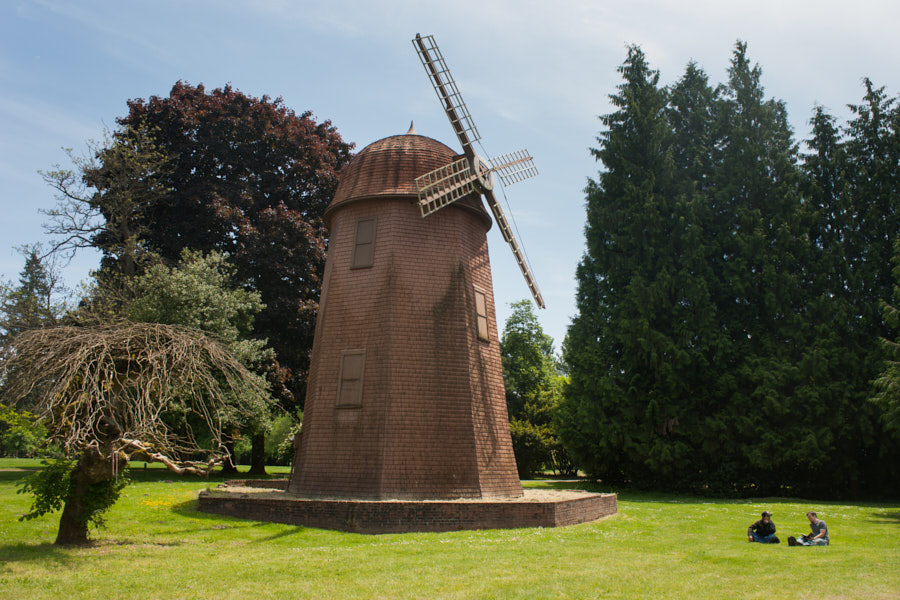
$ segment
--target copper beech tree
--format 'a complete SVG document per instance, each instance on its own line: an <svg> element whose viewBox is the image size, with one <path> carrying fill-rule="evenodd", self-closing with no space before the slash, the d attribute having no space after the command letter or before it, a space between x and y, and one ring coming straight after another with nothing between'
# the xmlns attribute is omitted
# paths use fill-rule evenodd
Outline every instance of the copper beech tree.
<svg viewBox="0 0 900 600"><path fill-rule="evenodd" d="M55 500L36 497L31 517L63 508L56 544L86 544L89 524L118 497L112 482L132 457L161 462L176 473L205 474L221 462L224 450L222 430L256 414L266 402L266 382L246 369L223 343L194 329L153 323L121 323L84 327L60 327L26 331L16 337L15 356L4 365L5 396L15 400L27 399L48 430L51 438L77 459ZM108 499L105 503L96 499L105 495Z"/></svg>
<svg viewBox="0 0 900 600"><path fill-rule="evenodd" d="M70 251L86 246L101 250L103 274L140 275L150 252L173 264L185 250L226 252L235 268L234 282L259 293L264 306L253 323L253 337L266 339L278 356L267 372L273 394L290 414L302 408L327 243L323 214L336 189L338 172L351 158L353 145L345 142L330 121L317 122L311 112L294 113L280 98L252 97L229 86L213 89L178 81L168 95L128 101L128 110L104 144L93 147L89 159L73 159L75 170L57 168L43 174L47 182L58 192L59 206L45 213L51 218L47 228L59 250ZM264 473L265 459L263 434L253 435L252 472Z"/></svg>

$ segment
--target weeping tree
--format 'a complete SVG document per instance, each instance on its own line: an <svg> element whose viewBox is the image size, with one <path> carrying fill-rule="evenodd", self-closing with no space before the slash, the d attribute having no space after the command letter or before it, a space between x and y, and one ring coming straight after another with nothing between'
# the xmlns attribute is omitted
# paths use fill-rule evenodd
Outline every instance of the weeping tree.
<svg viewBox="0 0 900 600"><path fill-rule="evenodd" d="M224 343L195 329L163 324L124 322L86 327L60 327L22 332L15 338L15 356L3 366L7 399L38 398L32 409L49 432L49 440L63 446L67 456L78 460L52 464L25 482L23 491L31 492L35 498L31 511L22 518L33 518L63 508L56 544L85 544L88 540L88 525L102 525L102 513L114 503L123 484L119 474L132 458L157 461L178 474L207 475L225 456L223 431L265 410L269 398L264 379L248 371Z"/></svg>

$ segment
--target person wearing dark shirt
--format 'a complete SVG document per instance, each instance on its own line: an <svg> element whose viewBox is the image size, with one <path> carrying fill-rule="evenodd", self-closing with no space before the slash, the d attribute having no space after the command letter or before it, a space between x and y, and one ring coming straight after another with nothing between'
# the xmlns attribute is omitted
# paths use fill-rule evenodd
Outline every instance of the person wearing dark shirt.
<svg viewBox="0 0 900 600"><path fill-rule="evenodd" d="M776 528L771 519L771 513L767 511L762 511L761 518L749 526L747 531L748 541L752 542L767 543L778 543L781 541L775 536Z"/></svg>

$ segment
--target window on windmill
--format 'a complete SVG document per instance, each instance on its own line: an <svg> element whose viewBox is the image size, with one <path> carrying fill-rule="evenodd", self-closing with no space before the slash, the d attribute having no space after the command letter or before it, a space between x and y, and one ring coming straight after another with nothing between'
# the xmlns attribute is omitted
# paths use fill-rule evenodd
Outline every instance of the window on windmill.
<svg viewBox="0 0 900 600"><path fill-rule="evenodd" d="M375 227L376 223L376 219L373 217L359 219L357 222L354 247L351 268L354 269L372 267L374 258Z"/></svg>
<svg viewBox="0 0 900 600"><path fill-rule="evenodd" d="M362 403L362 392L365 361L365 350L348 350L342 352L339 379L337 403L337 407L359 407Z"/></svg>
<svg viewBox="0 0 900 600"><path fill-rule="evenodd" d="M475 299L476 317L477 335L478 339L485 341L489 341L489 336L487 312L487 303L486 292L475 288Z"/></svg>

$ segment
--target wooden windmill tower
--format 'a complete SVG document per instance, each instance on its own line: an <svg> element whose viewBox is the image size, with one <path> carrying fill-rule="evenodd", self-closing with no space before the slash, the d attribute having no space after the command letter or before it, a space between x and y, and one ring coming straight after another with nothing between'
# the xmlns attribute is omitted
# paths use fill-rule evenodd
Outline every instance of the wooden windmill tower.
<svg viewBox="0 0 900 600"><path fill-rule="evenodd" d="M483 194L539 306L544 307L541 295L493 192L493 173L509 184L537 174L530 156L524 150L487 162L471 146L480 137L432 36L416 36L413 42L464 150L462 156L436 140L410 132L382 139L364 148L342 172L339 187L325 214L330 240L312 355L303 429L287 491L307 497L365 499L421 499L521 497L509 431L486 235L492 222L479 197Z"/></svg>

